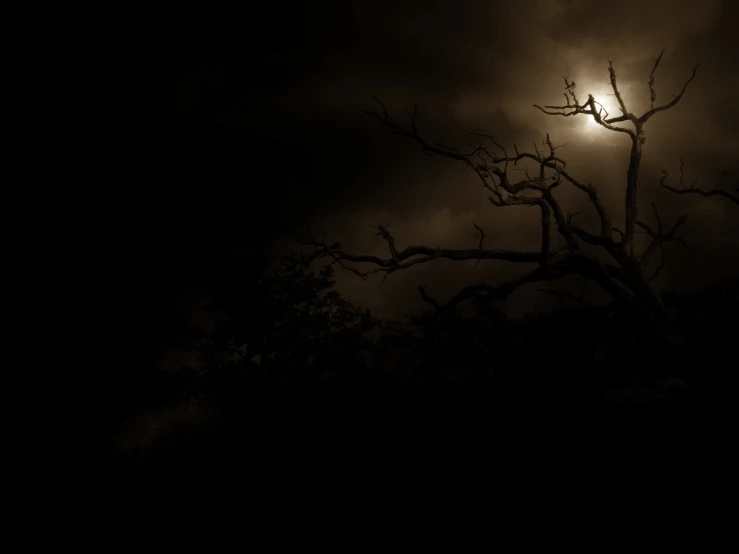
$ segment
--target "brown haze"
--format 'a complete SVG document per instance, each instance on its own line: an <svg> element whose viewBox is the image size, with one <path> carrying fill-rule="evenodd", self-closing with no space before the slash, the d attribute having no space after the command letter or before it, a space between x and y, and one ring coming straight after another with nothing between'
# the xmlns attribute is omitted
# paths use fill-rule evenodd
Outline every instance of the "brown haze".
<svg viewBox="0 0 739 554"><path fill-rule="evenodd" d="M561 103L565 74L577 82L580 95L591 93L608 103L608 60L612 58L625 100L633 111L641 112L649 103L647 80L655 58L665 49L657 75L657 98L669 102L699 63L698 73L679 105L649 123L640 180L640 207L657 201L667 221L686 211L691 216L683 231L693 253L674 248L668 252L668 266L657 282L659 287L693 288L738 275L736 238L739 227L736 206L716 198L676 196L658 187L663 168L676 178L681 156L685 161L686 180L711 187L721 171L729 171L729 179L737 180L739 67L734 35L738 9L732 0L612 2L549 0L509 2L483 0L438 2L321 2L309 9L304 31L308 38L299 48L301 74L276 97L259 101L263 124L254 123L253 108L234 107L220 119L270 136L289 137L310 159L310 182L298 183L282 210L299 232L309 224L326 229L329 241L340 240L346 251L385 254L386 244L372 233L372 225L389 223L399 246L422 243L434 246L474 247L478 237L473 221L485 229L488 247L536 249L540 230L539 215L525 207L500 210L490 205L477 180L452 161L425 156L406 141L393 136L355 107L376 108L372 96L382 99L398 123L409 122L413 104L417 104L420 131L431 141L442 139L451 145L469 131L492 133L502 145L532 148L548 132L568 163L568 169L582 181L595 184L616 221L621 216L629 139L586 122L586 117L558 118L544 115L531 105ZM473 270L474 263L441 262L394 274L379 291L380 276L365 282L347 272L338 272L338 289L384 316L395 316L422 305L415 285L424 282L438 299L450 295L459 286L482 280L496 281L521 271L515 264L484 262ZM532 293L535 286L523 287L506 302L512 313L545 307L548 300ZM562 187L559 194L564 209L587 206L582 194ZM172 105L187 111L188 96L185 89ZM218 68L205 68L206 79L218 82ZM274 240L279 251L293 246L280 236Z"/></svg>

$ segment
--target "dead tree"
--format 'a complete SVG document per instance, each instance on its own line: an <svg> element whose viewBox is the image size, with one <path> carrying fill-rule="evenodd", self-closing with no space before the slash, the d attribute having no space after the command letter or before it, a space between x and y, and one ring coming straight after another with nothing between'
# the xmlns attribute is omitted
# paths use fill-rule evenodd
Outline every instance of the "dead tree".
<svg viewBox="0 0 739 554"><path fill-rule="evenodd" d="M646 125L652 117L677 105L696 76L697 65L680 91L670 102L660 105L656 104L655 73L662 57L661 52L651 71L648 85L651 98L650 108L639 116L629 111L619 89L613 64L609 62L610 83L621 113L613 116L591 95L581 102L575 90L575 83L565 78L565 105L534 106L546 114L565 117L580 116L592 117L597 124L608 130L625 135L631 144L625 189L625 217L622 227L615 226L594 185L582 182L570 173L547 133L543 148L534 147L534 152L523 152L514 144L511 154L490 135L470 134L470 146L466 151L426 140L417 130L415 106L409 128L396 124L380 101L381 112L361 110L378 120L394 134L411 139L424 153L453 159L465 165L474 172L490 195L489 202L499 208L524 205L539 208L541 223L541 246L536 252L483 248L485 236L479 225L480 240L476 248L451 249L428 246L409 246L401 250L386 225L377 225L375 233L386 241L389 249L389 258L345 252L339 243L331 245L312 234L294 237L298 242L314 247L314 258L326 258L365 279L373 273L384 274L383 281L391 273L441 258L460 261L473 260L501 260L534 265L533 269L517 278L497 284L482 283L464 287L445 306L427 294L424 286L418 287L423 299L438 309L446 310L469 298L505 299L522 284L553 280L576 274L598 284L620 305L636 315L660 336L673 344L680 342L659 294L650 282L663 265L659 264L655 272L649 270L653 255L671 241L686 246L676 233L688 218L684 214L668 228L663 228L656 206L651 205L656 227L639 218L638 203L639 172L646 135ZM575 224L572 215L566 215L557 199L556 192L561 185L573 186L584 193L599 219L599 229L592 231ZM718 190L708 191L682 185L680 189L667 185L665 175L660 185L675 192L725 196L737 203L737 194ZM514 183L510 178L508 168L520 163L534 163L538 172ZM638 229L652 239L644 251L638 252L634 240ZM552 244L552 225L561 236L565 245L555 248ZM584 244L596 247L606 255L597 256L582 248ZM372 269L361 271L353 263L371 263ZM479 143L473 145L471 136Z"/></svg>

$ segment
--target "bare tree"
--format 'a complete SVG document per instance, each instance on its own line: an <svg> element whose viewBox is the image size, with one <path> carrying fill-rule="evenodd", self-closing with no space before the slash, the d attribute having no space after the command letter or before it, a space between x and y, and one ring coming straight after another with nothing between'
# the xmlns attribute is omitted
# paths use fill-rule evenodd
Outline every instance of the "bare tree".
<svg viewBox="0 0 739 554"><path fill-rule="evenodd" d="M345 252L339 243L331 245L312 234L294 237L298 242L314 247L314 258L326 258L365 279L374 272L384 274L383 281L391 273L441 258L452 260L501 260L536 265L533 269L514 279L496 284L482 283L464 287L445 305L430 297L423 286L418 287L423 299L439 309L449 309L468 298L504 299L524 283L548 281L578 274L602 287L617 303L637 315L661 336L673 344L680 343L660 296L650 282L663 267L665 243L674 242L686 245L676 234L688 217L684 214L668 228L663 228L656 206L651 204L656 227L638 218L638 186L646 124L652 117L677 105L696 76L697 65L678 94L668 103L658 105L655 87L655 74L664 50L655 61L648 83L651 100L650 108L640 117L629 111L619 89L613 64L609 62L610 83L621 113L613 116L590 94L583 102L577 96L575 83L565 76L565 105L534 106L546 114L565 117L580 116L592 117L597 124L610 131L624 134L631 143L625 193L625 216L622 228L615 226L595 187L580 181L570 173L548 134L542 148L534 147L534 152L521 152L515 144L511 154L490 135L470 133L468 151L425 140L416 128L417 110L415 106L409 128L396 124L380 101L381 112L361 110L378 120L394 134L411 139L426 154L442 156L461 162L473 171L490 194L491 205L501 208L524 205L538 208L541 220L541 247L535 251L518 251L484 248L485 233L475 224L480 236L477 248L451 249L427 246L409 246L400 251L387 225L377 225L375 233L386 241L389 249L389 258ZM574 214L565 214L555 194L561 185L573 186L584 193L598 217L600 229L591 231L573 223ZM708 191L682 185L682 164L680 189L666 184L666 172L661 182L662 187L675 192L725 196L737 203L737 194L718 190ZM534 163L538 172L514 183L510 178L509 168L520 163ZM638 252L634 241L636 232L647 233L651 240L643 251ZM563 240L563 246L554 248L552 244L552 223ZM649 270L653 255L659 250L662 254L661 262L653 272ZM606 254L598 256L583 250L584 243ZM353 263L368 263L375 267L363 272Z"/></svg>

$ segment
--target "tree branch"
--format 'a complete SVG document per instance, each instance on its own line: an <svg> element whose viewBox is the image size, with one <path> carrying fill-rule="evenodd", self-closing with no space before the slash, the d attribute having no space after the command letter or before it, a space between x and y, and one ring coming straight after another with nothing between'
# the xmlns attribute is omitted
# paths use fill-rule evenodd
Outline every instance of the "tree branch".
<svg viewBox="0 0 739 554"><path fill-rule="evenodd" d="M313 246L314 250L312 259L331 258L336 263L366 280L371 275L377 273L385 273L385 277L393 272L441 258L457 261L493 259L524 263L541 263L542 256L541 252L531 252L494 249L449 249L425 246L410 246L401 251L397 250L394 245L394 239L388 230L386 226L378 225L378 232L391 246L391 257L386 259L371 255L358 255L343 251L339 242L329 246L324 239L317 239L310 231L308 236L293 235L293 240L304 245ZM365 272L343 262L364 263L372 264L378 266Z"/></svg>
<svg viewBox="0 0 739 554"><path fill-rule="evenodd" d="M447 312L452 310L463 301L473 298L495 300L505 300L517 289L524 284L554 279L562 276L555 267L540 267L525 274L497 285L492 285L481 283L464 287L444 305L426 293L426 285L419 286L419 291L424 301L430 304L438 311Z"/></svg>
<svg viewBox="0 0 739 554"><path fill-rule="evenodd" d="M664 267L666 258L664 248L664 244L671 242L678 242L689 252L689 248L683 239L675 236L676 231L687 221L687 215L680 216L668 233L664 233L662 222L655 204L651 204L658 226L656 230L646 223L642 221L637 221L636 225L644 230L653 240L644 251L639 259L639 263L642 268L646 269L655 250L660 248L660 264L656 269L651 278L656 278Z"/></svg>
<svg viewBox="0 0 739 554"><path fill-rule="evenodd" d="M562 146L554 146L548 134L545 141L549 151L545 157L537 148L536 153L520 152L514 144L515 156L509 156L504 148L489 134L471 133L467 136L476 136L488 139L493 146L502 151L503 155L495 154L482 145L472 146L471 152L465 153L440 143L432 144L419 134L414 121L411 131L393 122L382 103L377 100L384 110L380 113L359 108L361 112L376 118L394 134L406 137L418 144L424 153L431 155L437 155L460 161L473 170L483 185L491 194L489 199L492 204L499 207L526 204L537 204L536 199L529 197L518 196L522 191L532 190L543 194L559 185L562 178L585 193L598 214L601 224L601 236L611 237L611 221L610 216L602 203L597 190L593 185L580 182L565 169L567 163L556 155L556 150ZM531 160L540 165L540 178L528 178L512 184L508 177L508 168L511 163L515 164L524 160ZM559 232L563 234L570 247L576 247L576 243L566 227L557 219ZM555 175L549 178L542 174L545 168L554 171ZM552 203L553 196L550 195L547 200L557 216L557 210ZM416 112L414 107L414 120Z"/></svg>
<svg viewBox="0 0 739 554"><path fill-rule="evenodd" d="M654 87L655 81L655 73L658 66L664 53L664 48L663 48L656 60L650 74L650 78L648 82L650 93L650 109L654 110L656 101L656 92Z"/></svg>
<svg viewBox="0 0 739 554"><path fill-rule="evenodd" d="M652 89L652 105L651 109L640 117L639 121L643 123L647 122L652 116L661 111L667 110L675 106L682 98L688 86L694 79L697 73L698 65L696 65L693 69L691 77L687 80L679 94L669 103L658 107L654 107L654 100L657 98ZM653 74L656 67L662 55L661 53L652 71ZM650 80L650 88L652 85L654 81Z"/></svg>
<svg viewBox="0 0 739 554"><path fill-rule="evenodd" d="M636 116L628 111L619 89L617 85L616 73L611 60L609 60L609 78L612 89L613 90L623 116L618 121L623 121L628 120L632 122L636 121Z"/></svg>
<svg viewBox="0 0 739 554"><path fill-rule="evenodd" d="M570 299L580 306L588 306L584 299L584 293L588 285L588 281L585 281L578 295L572 293L567 291L552 288L551 281L548 289L541 288L537 288L537 291L550 295L560 297L560 307L565 307L564 302L565 299Z"/></svg>
<svg viewBox="0 0 739 554"><path fill-rule="evenodd" d="M479 243L478 246L478 250L482 250L483 244L485 237L484 233L481 227L477 225L477 224L473 222L473 226L479 231L480 235ZM479 258L473 267L473 270L477 267L481 260Z"/></svg>
<svg viewBox="0 0 739 554"><path fill-rule="evenodd" d="M628 116L623 116L616 118L608 118L608 114L604 107L597 102L592 95L588 95L588 99L585 103L565 106L547 105L543 108L535 103L534 106L542 112L548 115L562 116L567 117L578 115L590 115L601 126L611 131L625 133L635 139L636 135L633 130L612 125L614 123L627 120Z"/></svg>
<svg viewBox="0 0 739 554"><path fill-rule="evenodd" d="M495 285L482 283L463 288L445 305L432 298L423 286L418 288L422 299L439 310L451 308L468 298L504 299L524 283L547 281L575 274L597 283L614 299L663 329L665 309L660 298L647 279L644 271L656 250L660 250L661 262L655 272L655 277L664 265L664 244L677 241L688 248L675 232L686 222L686 216L680 217L670 230L665 232L658 212L653 205L656 228L637 218L637 189L646 121L653 115L677 104L696 75L697 66L679 94L669 103L657 107L655 76L664 53L663 49L655 61L649 76L650 109L640 117L629 112L618 85L617 75L611 60L608 67L610 83L621 113L613 116L590 93L583 102L577 94L575 82L564 76L564 105L534 106L544 114L565 117L581 115L593 117L594 121L606 129L628 135L632 142L626 179L625 220L623 231L614 227L594 185L579 182L566 169L567 164L557 153L557 149L548 133L541 146L534 145L534 152L520 152L515 143L513 156L489 134L470 133L466 136L468 146L461 149L438 142L433 143L422 137L417 128L417 106L414 105L410 129L394 123L382 101L379 113L359 108L362 113L377 119L394 134L410 139L424 154L441 156L460 162L473 171L489 194L489 202L498 207L520 206L539 207L541 219L541 244L538 252L483 248L485 233L477 223L472 223L479 233L477 249L452 249L428 246L409 246L400 251L388 225L377 225L374 233L387 243L389 257L353 254L342 249L340 244L329 245L323 235L319 240L311 232L308 237L293 236L297 242L314 247L311 259L325 258L366 279L373 273L383 274L383 282L390 273L441 258L458 261L476 260L473 270L483 258L535 264L535 268L517 278ZM600 220L600 233L593 233L573 224L573 214L565 215L553 192L565 182L586 193ZM665 184L666 172L659 184L675 192L725 196L738 204L737 194L720 190L706 191L682 185L682 163L681 159L681 190ZM636 256L633 245L635 228L645 231L653 239L640 256ZM616 262L614 266L580 249L581 242L606 250ZM560 249L552 249L551 225L552 217L566 245ZM524 180L512 181L508 170L511 163L525 174ZM535 164L539 172L529 174L529 167L519 162ZM371 263L372 269L360 270L354 264ZM472 145L471 136L481 137L480 144ZM616 123L629 123L633 126L619 127Z"/></svg>
<svg viewBox="0 0 739 554"><path fill-rule="evenodd" d="M620 116L612 117L602 105L596 101L592 95L588 95L588 100L580 104L575 93L575 83L564 77L566 105L548 105L543 108L538 105L534 106L547 115L555 115L567 117L581 114L592 117L600 125L609 130L628 134L632 141L627 178L625 205L625 219L624 230L621 234L620 246L634 261L633 242L635 225L638 210L637 201L638 179L641 161L642 147L646 139L645 124L654 114L675 106L683 96L688 86L696 76L697 66L679 94L670 103L656 107L655 74L664 53L664 48L653 65L648 83L650 91L650 109L640 117L628 111L627 107L618 85L616 71L610 59L608 68L610 84L621 112ZM601 236L611 238L614 230L601 213ZM705 195L722 195L736 202L735 195L718 190L706 193ZM615 126L620 122L630 122L635 129ZM699 194L705 194L698 190L694 191Z"/></svg>
<svg viewBox="0 0 739 554"><path fill-rule="evenodd" d="M739 205L739 179L734 185L734 192L729 192L718 188L727 174L726 172L721 174L717 183L713 189L701 189L696 186L697 181L693 181L688 187L684 182L684 163L682 158L680 158L680 167L679 188L671 186L665 183L668 176L667 170L663 170L663 175L660 180L661 187L678 194L696 194L707 197L714 196L719 196L727 199L734 203Z"/></svg>

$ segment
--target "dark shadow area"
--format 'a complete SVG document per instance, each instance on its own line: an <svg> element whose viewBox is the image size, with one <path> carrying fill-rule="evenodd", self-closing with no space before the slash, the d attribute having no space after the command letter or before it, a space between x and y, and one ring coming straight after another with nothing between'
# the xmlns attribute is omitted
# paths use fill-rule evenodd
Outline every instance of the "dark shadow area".
<svg viewBox="0 0 739 554"><path fill-rule="evenodd" d="M518 320L509 319L490 303L479 303L472 314L418 313L405 322L382 322L333 291L332 268L313 271L299 257L274 261L264 257L225 256L211 266L204 294L212 327L207 331L180 325L179 346L194 353L191 364L178 370L129 372L117 392L127 409L121 425L109 428L109 461L133 467L157 467L169 471L206 466L291 473L296 463L306 471L328 471L332 464L366 464L407 463L429 456L437 462L498 455L513 447L516 451L613 449L618 452L639 451L645 456L668 452L689 452L722 436L733 401L733 351L739 283L733 282L694 294L668 294L664 298L688 340L679 352L656 346L649 334L614 310L582 306Z"/></svg>
<svg viewBox="0 0 739 554"><path fill-rule="evenodd" d="M311 12L303 3L265 5L252 12L200 22L198 14L158 14L130 49L121 48L116 99L109 108L116 164L107 166L106 208L95 213L100 223L94 280L101 315L89 319L81 333L93 336L100 368L90 382L94 404L88 430L104 464L124 472L221 475L232 472L252 477L256 487L342 474L355 479L361 468L398 477L447 466L485 472L497 464L531 463L580 454L582 460L669 460L676 465L727 447L736 394L739 280L726 280L697 292L654 292L644 265L617 242L627 233L604 223L602 234L577 228L565 204L548 209L555 178L506 181L500 172L492 199L497 207L528 204L574 254L600 246L621 257L622 266L602 271L597 258L558 256L566 250L547 235L523 263L542 266L543 283L568 275L596 275L601 285L633 277L627 287L607 289L629 299L643 293L630 307L619 304L591 305L568 289L558 307L516 320L505 313L504 297L470 297L456 306L441 306L428 298L424 310L385 321L335 290L341 246L295 240L295 248L314 246L313 257L305 249L280 257L273 245L318 215L333 212L325 198L346 203L363 170L384 163L369 139L350 136L357 122L333 121L309 105L298 118L279 101L297 83L310 82L333 45L315 38L333 24L328 15L342 4L330 2ZM658 229L631 221L631 236L644 229L656 248L676 239L660 219ZM399 131L378 107L379 122L356 117L370 128L386 126L418 146L417 132ZM542 144L541 171L564 171L551 142ZM574 83L566 81L564 110L595 110L595 103L575 105ZM651 304L665 319L640 320L633 308ZM334 72L326 105L343 96L342 81ZM438 146L437 152L460 161L451 148ZM347 24L336 35L351 39L354 29ZM379 236L393 245L388 229L378 224ZM635 188L641 149L631 171ZM434 74L438 55L430 53L428 64ZM487 170L503 163L496 152ZM333 168L331 184L320 181Z"/></svg>

